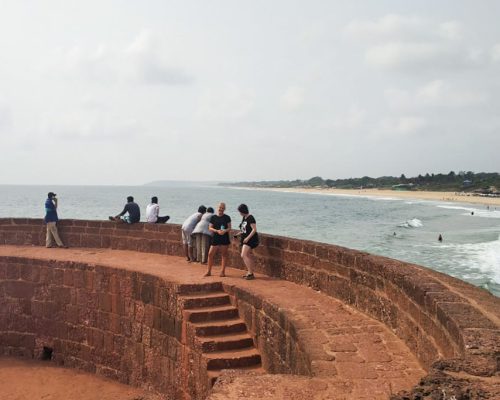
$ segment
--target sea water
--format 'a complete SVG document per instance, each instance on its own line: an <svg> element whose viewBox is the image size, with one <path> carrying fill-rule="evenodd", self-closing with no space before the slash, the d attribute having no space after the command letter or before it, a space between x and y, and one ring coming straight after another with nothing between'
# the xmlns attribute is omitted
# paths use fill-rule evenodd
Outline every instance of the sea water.
<svg viewBox="0 0 500 400"><path fill-rule="evenodd" d="M226 213L233 219L232 227L236 228L241 220L236 207L241 203L246 203L255 217L260 232L340 245L425 266L461 279L490 291L500 297L500 207L441 202L377 197L284 192L201 186L197 187L99 186L13 186L2 185L1 190L0 217L18 217L41 218L44 214L44 203L48 191L57 192L59 200L58 217L69 219L107 220L108 216L118 214L123 208L127 196L132 195L141 207L143 222L145 218L145 208L153 195L159 197L160 215L170 215L170 223L180 224L202 204L216 208L218 202L223 201L227 204ZM444 238L442 242L437 241L439 234Z"/></svg>

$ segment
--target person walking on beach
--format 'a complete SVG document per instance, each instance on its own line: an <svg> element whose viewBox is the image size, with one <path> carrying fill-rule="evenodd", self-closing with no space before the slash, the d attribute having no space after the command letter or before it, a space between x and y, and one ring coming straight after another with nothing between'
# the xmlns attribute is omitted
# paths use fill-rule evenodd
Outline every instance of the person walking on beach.
<svg viewBox="0 0 500 400"><path fill-rule="evenodd" d="M127 202L122 212L115 217L111 216L108 218L112 221L125 222L129 224L138 223L140 220L140 209L138 205L134 201L134 196L127 196Z"/></svg>
<svg viewBox="0 0 500 400"><path fill-rule="evenodd" d="M222 268L220 273L220 277L225 277L225 271L227 259L228 247L230 243L229 233L231 229L231 218L224 213L226 208L225 203L221 202L218 206L218 210L217 214L212 216L210 220L209 229L214 235L212 239L212 243L209 250L208 259L208 269L204 277L211 276L211 272L215 254L220 250L222 261L221 260Z"/></svg>
<svg viewBox="0 0 500 400"><path fill-rule="evenodd" d="M210 219L214 214L214 210L212 207L208 207L206 212L201 218L194 229L192 234L195 239L194 241L195 245L196 253L196 260L202 264L206 264L209 250L213 234L209 229Z"/></svg>
<svg viewBox="0 0 500 400"><path fill-rule="evenodd" d="M58 248L67 248L62 241L58 233L57 225L58 219L57 208L58 204L58 200L55 193L49 191L47 200L45 202L45 216L44 220L47 226L46 239L46 247L49 248L57 247L54 244L54 240Z"/></svg>
<svg viewBox="0 0 500 400"><path fill-rule="evenodd" d="M249 212L247 205L241 203L238 209L242 218L242 220L239 226L241 231L236 236L240 236L241 246L241 256L247 269L247 273L243 278L249 280L254 280L254 262L252 250L256 248L259 244L259 240L255 218Z"/></svg>
<svg viewBox="0 0 500 400"><path fill-rule="evenodd" d="M185 220L181 228L182 238L186 260L189 262L197 260L195 255L193 251L193 231L196 226L201 219L202 216L207 210L205 206L201 205L196 213L193 214Z"/></svg>
<svg viewBox="0 0 500 400"><path fill-rule="evenodd" d="M151 203L147 205L146 210L146 219L148 223L165 223L171 218L168 216L162 216L164 217L159 216L159 211L158 198L155 196L151 198Z"/></svg>

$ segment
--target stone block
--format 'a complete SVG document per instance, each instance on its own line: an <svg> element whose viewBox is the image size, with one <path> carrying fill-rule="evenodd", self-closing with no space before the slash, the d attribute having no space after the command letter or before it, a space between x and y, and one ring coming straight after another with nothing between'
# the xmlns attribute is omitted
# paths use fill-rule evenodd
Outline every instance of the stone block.
<svg viewBox="0 0 500 400"><path fill-rule="evenodd" d="M88 228L83 230L86 232L81 237L81 241L80 243L81 247L94 248L101 248L102 238L100 235L96 234L89 234L88 232Z"/></svg>
<svg viewBox="0 0 500 400"><path fill-rule="evenodd" d="M6 295L15 298L23 298L30 299L33 297L35 290L35 284L31 282L21 281L8 281L0 282L0 287L2 287Z"/></svg>
<svg viewBox="0 0 500 400"><path fill-rule="evenodd" d="M17 280L20 279L20 265L18 264L10 263L6 265L5 275L5 279L13 280Z"/></svg>

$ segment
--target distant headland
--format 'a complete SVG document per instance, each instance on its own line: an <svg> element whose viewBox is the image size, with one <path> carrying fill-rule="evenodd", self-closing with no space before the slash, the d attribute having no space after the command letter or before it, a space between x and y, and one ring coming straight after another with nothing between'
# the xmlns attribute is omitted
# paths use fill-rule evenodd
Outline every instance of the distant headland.
<svg viewBox="0 0 500 400"><path fill-rule="evenodd" d="M292 180L270 181L223 183L219 185L237 188L252 188L250 189L324 194L372 197L388 197L395 198L480 204L485 206L492 211L500 209L500 175L496 173L483 173L461 172L457 174L452 171L448 174L429 174L407 179L403 173L400 177L385 177L373 178L369 177L342 179L333 180L316 177L306 180Z"/></svg>
<svg viewBox="0 0 500 400"><path fill-rule="evenodd" d="M260 181L224 183L220 185L227 186L263 188L297 188L310 189L314 188L335 189L376 189L400 191L425 191L448 192L461 192L496 196L500 196L500 175L497 173L487 173L483 172L479 173L461 171L457 173L451 171L447 174L427 174L408 178L403 173L400 177L386 176L375 178L367 176L359 178L337 179L324 179L318 176L305 180L298 179L294 180Z"/></svg>

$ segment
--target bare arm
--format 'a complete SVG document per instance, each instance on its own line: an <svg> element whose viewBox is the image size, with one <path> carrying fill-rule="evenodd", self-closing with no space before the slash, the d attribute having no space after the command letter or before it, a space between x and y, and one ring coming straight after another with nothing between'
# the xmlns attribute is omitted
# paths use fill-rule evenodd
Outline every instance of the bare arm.
<svg viewBox="0 0 500 400"><path fill-rule="evenodd" d="M127 206L126 204L122 212L115 217L116 218L118 218L124 215L125 215L125 214L128 210L127 211Z"/></svg>
<svg viewBox="0 0 500 400"><path fill-rule="evenodd" d="M243 241L243 243L248 243L248 242L251 238L252 237L257 233L256 223L253 223L249 225L252 227L252 231Z"/></svg>

